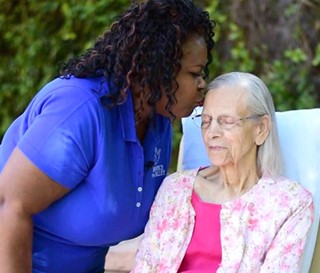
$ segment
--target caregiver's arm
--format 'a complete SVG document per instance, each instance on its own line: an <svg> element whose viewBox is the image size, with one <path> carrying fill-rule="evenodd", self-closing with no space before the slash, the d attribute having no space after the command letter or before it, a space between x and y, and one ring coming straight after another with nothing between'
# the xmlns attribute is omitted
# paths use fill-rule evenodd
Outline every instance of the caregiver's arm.
<svg viewBox="0 0 320 273"><path fill-rule="evenodd" d="M0 230L0 257L1 273L32 273L32 238L33 228L32 215L44 209L52 203L66 194L68 190L51 179L40 170L17 148L16 148L0 174L0 217L1 221Z"/></svg>

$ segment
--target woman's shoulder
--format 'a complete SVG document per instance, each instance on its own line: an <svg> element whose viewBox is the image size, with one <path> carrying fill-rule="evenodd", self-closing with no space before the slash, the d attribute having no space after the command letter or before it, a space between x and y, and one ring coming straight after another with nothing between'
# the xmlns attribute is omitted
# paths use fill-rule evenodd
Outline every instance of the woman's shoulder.
<svg viewBox="0 0 320 273"><path fill-rule="evenodd" d="M177 192L181 192L181 191L185 190L189 191L193 189L195 178L199 170L199 168L196 169L179 171L177 171L172 173L166 176L160 188L160 191L167 193L174 194Z"/></svg>
<svg viewBox="0 0 320 273"><path fill-rule="evenodd" d="M261 182L262 188L267 189L273 197L282 196L286 196L286 198L297 199L303 200L307 202L311 200L312 200L312 196L310 192L302 185L300 183L285 176L264 176L261 178Z"/></svg>
<svg viewBox="0 0 320 273"><path fill-rule="evenodd" d="M100 97L102 93L107 92L108 86L106 80L101 77L97 78L85 78L67 77L69 78L63 77L57 77L43 86L43 87L37 95L42 96L50 94L61 94L66 96L71 95L76 95L74 99L81 99L89 97Z"/></svg>
<svg viewBox="0 0 320 273"><path fill-rule="evenodd" d="M59 124L63 120L71 120L73 116L74 122L69 123L75 126L77 124L85 124L84 119L87 115L90 125L92 120L92 119L99 120L103 117L102 113L103 109L100 98L98 93L101 88L101 79L81 79L73 77L67 79L59 77L46 84L37 94L32 100L25 111L25 115L28 116L28 119L31 123L39 114L51 114ZM82 118L79 119L80 114Z"/></svg>
<svg viewBox="0 0 320 273"><path fill-rule="evenodd" d="M197 169L184 170L180 170L172 173L167 176L164 182L165 183L169 185L173 185L177 184L186 185L191 184L195 181L193 181L198 173L199 169L200 168L195 168Z"/></svg>

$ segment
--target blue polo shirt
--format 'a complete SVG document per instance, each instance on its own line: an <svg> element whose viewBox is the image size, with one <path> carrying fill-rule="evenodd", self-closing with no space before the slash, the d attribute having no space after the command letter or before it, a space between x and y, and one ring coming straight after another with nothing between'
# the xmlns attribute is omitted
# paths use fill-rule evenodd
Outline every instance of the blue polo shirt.
<svg viewBox="0 0 320 273"><path fill-rule="evenodd" d="M104 78L80 79L72 77L71 79L56 79L46 85L34 98L24 113L13 122L4 136L0 149L0 171L16 146L40 169L55 181L71 190L68 194L40 213L34 215L33 260L33 273L74 273L103 272L105 256L109 247L122 241L136 237L142 233L148 217L149 210L158 189L168 169L171 153L171 125L169 120L159 115L155 115L155 123L149 126L143 145L136 137L132 98L130 94L125 103L109 108L102 104L102 96L111 92L108 84Z"/></svg>

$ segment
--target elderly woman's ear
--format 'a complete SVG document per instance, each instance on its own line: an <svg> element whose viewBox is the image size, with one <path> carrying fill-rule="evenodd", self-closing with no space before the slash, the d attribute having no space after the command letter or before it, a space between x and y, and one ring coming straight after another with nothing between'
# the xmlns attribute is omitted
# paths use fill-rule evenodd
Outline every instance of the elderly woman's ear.
<svg viewBox="0 0 320 273"><path fill-rule="evenodd" d="M261 117L257 123L256 133L255 140L256 145L262 145L268 136L270 129L271 125L271 121L269 116L267 115L265 115Z"/></svg>

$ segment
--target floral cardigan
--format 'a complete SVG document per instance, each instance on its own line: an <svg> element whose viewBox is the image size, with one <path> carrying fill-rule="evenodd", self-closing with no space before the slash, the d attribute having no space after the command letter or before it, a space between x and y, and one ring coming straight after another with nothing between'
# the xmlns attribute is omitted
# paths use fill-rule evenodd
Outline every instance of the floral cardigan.
<svg viewBox="0 0 320 273"><path fill-rule="evenodd" d="M231 273L235 272L242 273L291 273L300 272L302 256L308 232L313 220L313 204L311 194L299 184L284 177L269 177L263 176L254 187L237 199L222 204L220 217L221 227L222 260L217 273ZM195 220L195 213L191 203L191 199L194 182L199 169L177 172L167 177L160 188L150 212L150 218L145 229L145 233L135 259L135 264L132 273L176 273L183 259L192 236Z"/></svg>

